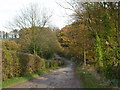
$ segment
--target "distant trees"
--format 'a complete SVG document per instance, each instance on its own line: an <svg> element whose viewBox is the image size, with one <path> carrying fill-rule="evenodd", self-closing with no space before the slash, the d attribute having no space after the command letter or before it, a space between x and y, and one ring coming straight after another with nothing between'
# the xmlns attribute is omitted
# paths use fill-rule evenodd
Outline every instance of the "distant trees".
<svg viewBox="0 0 120 90"><path fill-rule="evenodd" d="M18 30L16 29L12 31L15 39L16 37L17 39L17 37L19 34Z"/></svg>
<svg viewBox="0 0 120 90"><path fill-rule="evenodd" d="M9 38L9 33L7 31L5 34L6 39L7 38Z"/></svg>
<svg viewBox="0 0 120 90"><path fill-rule="evenodd" d="M15 29L16 30L14 30L10 32L0 31L0 38L3 39L15 38L19 38L19 31Z"/></svg>
<svg viewBox="0 0 120 90"><path fill-rule="evenodd" d="M10 37L8 35L8 32L2 31L0 31L0 38L4 38L3 39Z"/></svg>
<svg viewBox="0 0 120 90"><path fill-rule="evenodd" d="M3 38L4 40L6 36L4 30L3 33Z"/></svg>

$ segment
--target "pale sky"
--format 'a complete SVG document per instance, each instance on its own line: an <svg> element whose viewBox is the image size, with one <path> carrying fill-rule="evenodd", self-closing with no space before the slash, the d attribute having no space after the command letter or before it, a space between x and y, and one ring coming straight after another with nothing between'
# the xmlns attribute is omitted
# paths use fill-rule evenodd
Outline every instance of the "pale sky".
<svg viewBox="0 0 120 90"><path fill-rule="evenodd" d="M5 28L9 21L12 21L15 16L16 14L17 16L17 12L19 12L21 8L22 8L29 5L31 3L37 3L39 6L45 8L43 7L47 8L53 12L53 15L51 23L53 26L57 26L57 27L61 28L68 24L68 19L66 13L66 12L70 14L71 13L72 13L71 11L67 11L58 5L56 2L62 3L62 4L66 2L63 0L1 0L0 5L0 31L8 31L8 32L12 30ZM65 16L67 17L62 17Z"/></svg>

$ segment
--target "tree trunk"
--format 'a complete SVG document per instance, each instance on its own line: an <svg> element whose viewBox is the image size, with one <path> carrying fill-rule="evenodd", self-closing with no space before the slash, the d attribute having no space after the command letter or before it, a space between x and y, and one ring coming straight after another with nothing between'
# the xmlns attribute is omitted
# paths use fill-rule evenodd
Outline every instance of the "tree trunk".
<svg viewBox="0 0 120 90"><path fill-rule="evenodd" d="M119 45L120 47L120 0L118 3L118 37L117 35Z"/></svg>
<svg viewBox="0 0 120 90"><path fill-rule="evenodd" d="M86 51L84 49L84 64L86 67Z"/></svg>

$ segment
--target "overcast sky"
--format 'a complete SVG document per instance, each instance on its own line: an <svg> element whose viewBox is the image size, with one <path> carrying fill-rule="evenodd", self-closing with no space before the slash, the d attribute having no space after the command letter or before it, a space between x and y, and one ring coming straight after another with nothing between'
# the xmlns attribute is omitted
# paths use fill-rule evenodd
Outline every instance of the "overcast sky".
<svg viewBox="0 0 120 90"><path fill-rule="evenodd" d="M57 26L57 27L61 28L68 24L68 20L67 22L68 19L66 15L66 10L59 6L56 2L62 3L62 4L66 2L63 0L1 0L0 7L0 31L8 31L8 32L11 30L4 27L8 24L8 22L13 20L13 19L17 13L18 11L19 13L20 9L27 6L31 3L37 3L40 7L44 7L49 9L49 10L53 12L53 15L51 23L53 26ZM71 11L67 11L67 13L69 13L70 15ZM66 17L62 17L65 16L66 16Z"/></svg>

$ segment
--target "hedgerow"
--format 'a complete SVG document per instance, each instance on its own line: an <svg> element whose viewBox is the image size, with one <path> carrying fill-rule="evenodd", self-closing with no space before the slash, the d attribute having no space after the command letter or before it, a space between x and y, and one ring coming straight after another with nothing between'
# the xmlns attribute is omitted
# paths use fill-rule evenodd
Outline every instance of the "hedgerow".
<svg viewBox="0 0 120 90"><path fill-rule="evenodd" d="M47 68L55 67L63 65L64 64L60 61L54 60L46 60L42 58L38 57L40 56L25 53L11 52L7 50L4 49L3 52L3 57L2 64L3 62L2 69L2 77L3 81L14 77L18 77L31 74L45 70Z"/></svg>

